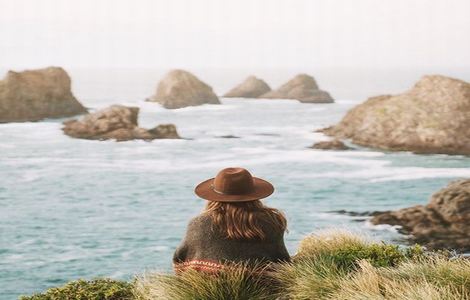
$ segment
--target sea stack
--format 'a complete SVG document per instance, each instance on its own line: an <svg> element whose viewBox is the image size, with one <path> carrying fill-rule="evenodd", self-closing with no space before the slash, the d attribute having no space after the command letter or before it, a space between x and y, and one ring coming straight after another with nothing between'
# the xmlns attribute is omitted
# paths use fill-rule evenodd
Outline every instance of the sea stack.
<svg viewBox="0 0 470 300"><path fill-rule="evenodd" d="M289 81L277 89L266 93L259 96L259 98L272 99L294 99L304 103L333 103L334 101L328 92L319 89L318 85L313 77L306 74L299 74Z"/></svg>
<svg viewBox="0 0 470 300"><path fill-rule="evenodd" d="M183 70L171 70L159 83L155 95L148 99L148 101L160 103L163 107L170 109L174 109L205 104L220 104L220 102L210 86L200 80L192 74Z"/></svg>
<svg viewBox="0 0 470 300"><path fill-rule="evenodd" d="M249 76L246 80L225 94L224 97L228 97L251 98L256 98L272 90L267 83L261 79L254 76Z"/></svg>
<svg viewBox="0 0 470 300"><path fill-rule="evenodd" d="M388 95L373 97L349 111L339 124L322 130L325 134L339 138L351 139L353 143L365 146L387 150L410 151L417 153L436 153L470 155L470 84L460 80L438 75L424 76L414 87L405 93L397 95Z"/></svg>
<svg viewBox="0 0 470 300"><path fill-rule="evenodd" d="M13 122L17 122L38 121L47 118L58 118L74 116L88 112L77 100L71 92L71 80L65 70L59 67L49 67L44 69L30 70L19 72L9 71L4 79L0 81L0 123Z"/></svg>
<svg viewBox="0 0 470 300"><path fill-rule="evenodd" d="M448 249L466 252L470 251L470 179L466 179L452 182L446 187L432 195L430 202L425 206L419 205L394 211L385 212L377 214L370 220L374 224L384 224L397 225L401 226L400 232L407 234L411 234L413 242L421 243L431 249Z"/></svg>
<svg viewBox="0 0 470 300"><path fill-rule="evenodd" d="M143 140L166 139L176 139L180 138L173 124L169 124L159 125L152 129L146 129L138 127L138 121L139 107L128 107L120 105L112 105L112 106L84 116L79 120L72 120L64 122L64 133L74 138L97 140L106 140L113 139L117 141L125 141L139 139Z"/></svg>

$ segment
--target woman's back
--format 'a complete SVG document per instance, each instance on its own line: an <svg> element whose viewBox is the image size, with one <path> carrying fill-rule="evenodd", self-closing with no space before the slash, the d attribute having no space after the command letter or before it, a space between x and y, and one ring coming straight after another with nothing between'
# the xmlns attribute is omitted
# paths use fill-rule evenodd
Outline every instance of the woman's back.
<svg viewBox="0 0 470 300"><path fill-rule="evenodd" d="M260 200L272 194L274 190L273 185L262 179L254 177L244 168L226 168L219 172L216 177L202 182L196 187L195 192L198 196L208 201L204 212L189 222L186 234L180 246L176 249L173 260L175 271L179 272L188 268L205 271L218 271L224 263L255 263L288 261L290 257L285 247L283 237L286 230L287 222L284 216L279 210L265 206Z"/></svg>
<svg viewBox="0 0 470 300"><path fill-rule="evenodd" d="M261 223L260 226L266 234L265 239L229 239L219 230L215 227L210 214L204 213L190 221L186 235L181 245L176 251L174 257L174 263L177 264L182 262L199 261L203 261L216 263L231 262L258 261L271 262L288 261L290 257L284 244L283 233L275 229L267 223Z"/></svg>

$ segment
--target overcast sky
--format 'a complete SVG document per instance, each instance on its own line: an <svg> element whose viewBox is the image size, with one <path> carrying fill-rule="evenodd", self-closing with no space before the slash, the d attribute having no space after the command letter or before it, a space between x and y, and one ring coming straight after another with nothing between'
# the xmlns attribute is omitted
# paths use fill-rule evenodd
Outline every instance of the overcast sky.
<svg viewBox="0 0 470 300"><path fill-rule="evenodd" d="M281 0L100 0L0 0L0 68L28 68L56 65L67 67L97 67L202 68L296 68L307 66L322 68L343 67L387 68L392 67L429 67L466 68L470 67L470 1L466 0Z"/></svg>

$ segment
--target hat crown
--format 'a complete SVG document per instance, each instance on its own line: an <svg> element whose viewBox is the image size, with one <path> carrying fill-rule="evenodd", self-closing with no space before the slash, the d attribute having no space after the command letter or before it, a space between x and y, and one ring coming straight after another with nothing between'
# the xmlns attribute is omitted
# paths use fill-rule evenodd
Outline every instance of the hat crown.
<svg viewBox="0 0 470 300"><path fill-rule="evenodd" d="M253 191L254 187L254 181L252 176L250 172L246 169L237 167L238 168L226 168L220 171L215 178L213 184L213 188L217 193L229 195L242 195Z"/></svg>

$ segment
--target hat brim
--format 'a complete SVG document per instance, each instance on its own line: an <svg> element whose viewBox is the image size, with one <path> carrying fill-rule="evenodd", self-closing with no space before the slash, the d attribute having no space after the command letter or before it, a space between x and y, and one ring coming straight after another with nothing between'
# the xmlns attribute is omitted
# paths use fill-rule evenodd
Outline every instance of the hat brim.
<svg viewBox="0 0 470 300"><path fill-rule="evenodd" d="M259 200L265 198L269 196L274 192L274 188L272 184L265 180L259 178L253 177L254 187L252 192L244 194L238 195L232 195L219 193L214 190L213 185L214 178L209 179L198 184L194 190L196 194L201 198L209 201L220 202L245 202Z"/></svg>

